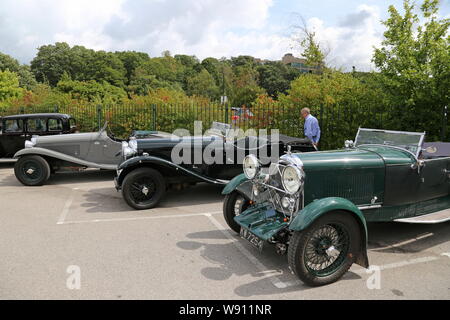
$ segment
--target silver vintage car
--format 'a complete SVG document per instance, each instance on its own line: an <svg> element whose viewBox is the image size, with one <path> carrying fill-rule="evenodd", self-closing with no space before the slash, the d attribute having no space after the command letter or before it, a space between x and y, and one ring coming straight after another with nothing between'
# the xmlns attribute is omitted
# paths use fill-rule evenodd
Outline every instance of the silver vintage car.
<svg viewBox="0 0 450 320"><path fill-rule="evenodd" d="M99 132L82 133L48 136L34 136L29 140L25 141L25 148L17 152L14 156L17 160L14 168L16 178L23 184L29 186L34 186L43 185L49 178L52 173L65 170L79 170L89 168L95 168L109 170L116 170L117 166L123 159L123 151L128 149L129 142L131 145L135 139L134 133L126 140L118 139L107 132L107 124ZM158 136L158 132L142 131L138 131L140 137L145 133L145 137Z"/></svg>

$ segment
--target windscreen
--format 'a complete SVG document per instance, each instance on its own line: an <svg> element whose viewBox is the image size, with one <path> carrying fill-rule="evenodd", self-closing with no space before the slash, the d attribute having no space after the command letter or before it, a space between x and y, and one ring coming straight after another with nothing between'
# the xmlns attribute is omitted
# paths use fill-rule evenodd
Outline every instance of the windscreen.
<svg viewBox="0 0 450 320"><path fill-rule="evenodd" d="M424 133L405 132L399 131L393 131L370 129L366 129L360 128L357 135L355 143L356 146L367 144L378 144L394 146L402 148L407 150L417 155L420 150L421 144L423 140Z"/></svg>

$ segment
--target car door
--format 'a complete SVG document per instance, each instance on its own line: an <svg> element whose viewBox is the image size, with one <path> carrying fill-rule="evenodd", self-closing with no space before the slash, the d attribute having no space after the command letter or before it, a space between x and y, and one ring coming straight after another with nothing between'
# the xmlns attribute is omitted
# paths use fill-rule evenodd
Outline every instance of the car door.
<svg viewBox="0 0 450 320"><path fill-rule="evenodd" d="M121 149L121 143L116 142L109 138L105 131L101 131L94 136L90 146L89 152L87 154L86 160L92 162L99 164L119 164L121 157L120 153Z"/></svg>
<svg viewBox="0 0 450 320"><path fill-rule="evenodd" d="M417 196L420 201L424 201L449 195L450 187L450 157L440 158L430 159L424 160L423 165L420 170L421 181Z"/></svg>
<svg viewBox="0 0 450 320"><path fill-rule="evenodd" d="M109 137L106 133L103 134L102 145L103 163L108 164L118 164L121 160L121 154L122 144L121 142L115 141Z"/></svg>
<svg viewBox="0 0 450 320"><path fill-rule="evenodd" d="M1 140L1 147L3 151L2 157L9 158L13 157L16 152L24 148L24 144L26 140L26 138L23 119L4 119L3 124L2 131L0 136Z"/></svg>

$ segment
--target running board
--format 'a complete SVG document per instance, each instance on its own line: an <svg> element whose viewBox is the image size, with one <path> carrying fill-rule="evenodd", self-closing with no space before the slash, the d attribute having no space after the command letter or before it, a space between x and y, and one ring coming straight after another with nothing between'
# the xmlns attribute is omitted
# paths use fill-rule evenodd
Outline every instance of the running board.
<svg viewBox="0 0 450 320"><path fill-rule="evenodd" d="M432 224L440 223L448 221L450 221L450 209L447 209L429 214L414 217L398 219L394 220L396 222L411 223Z"/></svg>

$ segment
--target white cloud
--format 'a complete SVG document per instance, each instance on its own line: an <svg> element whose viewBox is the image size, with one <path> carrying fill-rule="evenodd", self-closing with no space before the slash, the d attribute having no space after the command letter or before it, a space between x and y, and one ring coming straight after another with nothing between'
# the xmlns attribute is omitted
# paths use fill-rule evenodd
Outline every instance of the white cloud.
<svg viewBox="0 0 450 320"><path fill-rule="evenodd" d="M8 53L24 62L29 62L35 56L37 47L63 40L71 45L83 45L89 48L108 50L134 50L147 52L153 56L159 56L163 50L169 50L173 53L195 54L200 58L211 56L219 58L246 54L268 59L278 59L285 53L291 51L292 42L289 36L279 31L285 26L276 25L270 19L270 11L274 4L273 0L182 0L39 0L3 0L0 9L0 52ZM376 6L360 5L355 11L343 17L339 26L329 25L318 17L309 19L308 24L315 29L321 42L329 45L332 50L332 64L350 69L354 65L359 69L367 70L371 68L370 61L373 46L381 41L380 16Z"/></svg>
<svg viewBox="0 0 450 320"><path fill-rule="evenodd" d="M330 50L328 59L330 64L336 67L346 70L350 70L354 66L359 70L369 71L375 68L371 62L374 46L379 46L382 40L383 27L380 23L381 17L377 6L360 5L355 12L349 14L343 18L338 26L325 25L327 24L319 18L312 18L307 21L308 27L315 31L318 39L322 45Z"/></svg>
<svg viewBox="0 0 450 320"><path fill-rule="evenodd" d="M239 49L246 46L257 47L265 44L269 48L273 48L273 35L265 33L269 9L272 4L272 0L233 0L223 1L201 0L193 2L171 0L161 1L137 1L128 0L122 7L123 13L122 17L114 16L106 26L103 32L128 49L135 49L149 52L153 55L159 55L162 51L167 49L174 53L196 54L200 58L211 56L217 57L244 54ZM247 53L254 54L255 50Z"/></svg>
<svg viewBox="0 0 450 320"><path fill-rule="evenodd" d="M2 0L0 8L0 51L9 54L27 63L35 54L38 46L68 39L73 39L76 43L90 45L96 41L82 43L86 38L83 34L91 33L93 38L101 35L103 25L107 23L112 15L120 13L120 7L123 0L69 0L65 1L45 0L36 1L30 0ZM77 41L79 36L81 41Z"/></svg>
<svg viewBox="0 0 450 320"><path fill-rule="evenodd" d="M28 0L2 0L0 11L0 51L10 54L24 62L30 61L35 54L38 46L64 40L72 45L77 44L96 49L113 50L136 50L148 52L152 55L158 55L164 50L169 50L175 53L184 53L195 54L202 58L208 56L227 56L241 54L240 47L247 48L247 53L262 52L269 57L280 56L274 45L278 37L273 35L264 36L260 31L266 27L269 9L273 0L206 0L188 1L166 0L72 0L61 1L53 0L32 1ZM257 51L248 50L253 47L258 48Z"/></svg>

